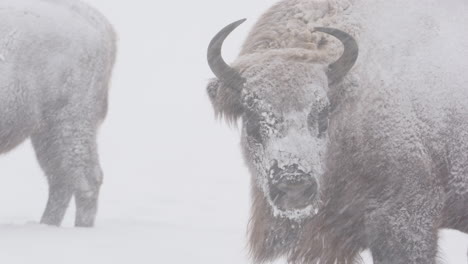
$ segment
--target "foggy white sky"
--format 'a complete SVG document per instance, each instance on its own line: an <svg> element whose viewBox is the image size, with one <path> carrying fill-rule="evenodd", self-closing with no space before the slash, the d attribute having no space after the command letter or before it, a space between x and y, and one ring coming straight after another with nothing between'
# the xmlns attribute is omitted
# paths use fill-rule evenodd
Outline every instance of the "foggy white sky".
<svg viewBox="0 0 468 264"><path fill-rule="evenodd" d="M105 14L115 27L119 37L119 53L110 93L109 115L101 130L99 139L101 159L105 177L96 229L91 231L55 230L45 231L37 227L21 227L25 223L38 221L45 205L47 186L28 142L9 154L0 156L0 261L7 259L11 264L28 263L22 256L29 254L41 263L60 263L67 254L75 256L68 264L94 260L87 263L127 263L134 256L139 263L187 263L188 259L196 263L247 263L246 234L249 205L249 175L242 162L239 144L239 132L215 120L205 89L206 81L213 76L206 63L206 48L212 36L225 25L241 18L249 18L228 40L223 51L226 61L234 59L248 30L259 14L276 1L270 0L243 0L231 1L209 0L192 1L108 0L88 0L88 2ZM443 247L450 256L444 256L449 260L459 261L464 259L468 243L465 236L452 232ZM52 257L46 252L51 248L59 248L63 254ZM64 225L72 226L73 213L70 209ZM78 257L83 252L91 252Z"/></svg>

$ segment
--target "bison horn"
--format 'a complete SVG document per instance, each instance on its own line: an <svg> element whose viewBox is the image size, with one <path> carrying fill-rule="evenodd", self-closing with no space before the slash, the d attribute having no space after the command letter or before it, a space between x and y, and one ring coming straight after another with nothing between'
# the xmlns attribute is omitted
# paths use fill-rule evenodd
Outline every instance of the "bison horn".
<svg viewBox="0 0 468 264"><path fill-rule="evenodd" d="M326 33L335 37L341 41L344 47L344 51L341 57L335 62L330 65L329 66L328 74L329 82L332 85L337 83L341 81L351 69L354 65L358 57L359 49L357 43L353 37L347 33L337 29L332 28L320 27L316 27L315 30L321 32Z"/></svg>
<svg viewBox="0 0 468 264"><path fill-rule="evenodd" d="M219 80L223 81L227 85L236 89L241 89L241 88L245 82L245 80L238 71L228 66L222 57L221 52L222 46L224 41L231 32L241 24L247 20L243 19L232 23L225 27L218 33L215 36L211 41L209 45L207 55L208 63L212 71Z"/></svg>

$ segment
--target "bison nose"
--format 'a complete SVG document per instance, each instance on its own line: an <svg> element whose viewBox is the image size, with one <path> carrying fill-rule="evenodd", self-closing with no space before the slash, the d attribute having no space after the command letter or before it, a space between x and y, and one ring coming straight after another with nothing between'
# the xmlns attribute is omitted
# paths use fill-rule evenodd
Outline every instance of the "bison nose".
<svg viewBox="0 0 468 264"><path fill-rule="evenodd" d="M305 172L299 169L299 165L297 164L293 164L281 167L281 169L278 165L278 161L277 160L273 160L270 168L269 171L270 178L274 179L283 178L283 176L285 176L289 178L306 174Z"/></svg>

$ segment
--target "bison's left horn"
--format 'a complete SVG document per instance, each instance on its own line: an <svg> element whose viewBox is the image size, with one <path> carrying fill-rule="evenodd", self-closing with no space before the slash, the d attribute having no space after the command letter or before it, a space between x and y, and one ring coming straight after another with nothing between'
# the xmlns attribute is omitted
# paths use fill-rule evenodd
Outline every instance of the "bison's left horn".
<svg viewBox="0 0 468 264"><path fill-rule="evenodd" d="M232 68L226 63L222 57L221 52L222 46L224 41L231 32L241 24L247 20L243 19L230 24L222 29L211 41L209 45L207 55L208 63L211 69L215 76L229 86L236 89L241 89L241 88L245 82L245 80L238 71Z"/></svg>
<svg viewBox="0 0 468 264"><path fill-rule="evenodd" d="M344 51L342 55L336 62L332 63L329 67L328 76L330 85L335 84L343 80L346 75L351 69L354 65L358 57L359 49L358 44L352 36L347 33L337 29L332 28L320 27L316 27L315 30L321 32L326 33L335 37L341 41L344 47Z"/></svg>

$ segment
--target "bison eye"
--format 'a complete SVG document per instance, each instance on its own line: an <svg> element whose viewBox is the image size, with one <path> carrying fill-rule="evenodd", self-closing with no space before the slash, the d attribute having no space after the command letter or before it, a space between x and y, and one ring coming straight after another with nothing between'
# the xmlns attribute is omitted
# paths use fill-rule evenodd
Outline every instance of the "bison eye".
<svg viewBox="0 0 468 264"><path fill-rule="evenodd" d="M313 111L311 112L308 117L308 123L309 129L313 135L317 135L319 138L323 136L327 130L328 129L329 119L328 120L329 114L329 107L325 107L318 111L319 112Z"/></svg>
<svg viewBox="0 0 468 264"><path fill-rule="evenodd" d="M244 116L244 124L246 131L247 135L255 140L256 142L261 143L262 141L262 128L260 124L260 120L259 116L255 113L249 113Z"/></svg>
<svg viewBox="0 0 468 264"><path fill-rule="evenodd" d="M318 136L321 138L328 129L329 121L329 106L325 107L319 112L318 119Z"/></svg>

